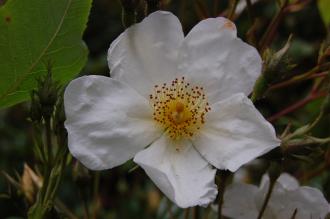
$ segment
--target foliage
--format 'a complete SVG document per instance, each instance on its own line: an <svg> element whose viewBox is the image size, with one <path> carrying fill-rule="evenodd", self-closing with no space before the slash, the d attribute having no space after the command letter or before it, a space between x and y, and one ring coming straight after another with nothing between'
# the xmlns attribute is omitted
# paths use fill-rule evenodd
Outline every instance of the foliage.
<svg viewBox="0 0 330 219"><path fill-rule="evenodd" d="M0 90L0 107L6 107L29 99L31 90L36 87L36 79L46 72L45 64L50 60L53 62L53 73L56 80L63 84L71 79L80 72L86 61L87 57L87 50L85 45L81 39L82 34L85 28L89 11L91 4L91 0L52 0L48 1L32 0L10 0L5 5L0 8L0 27L1 31L0 40L0 67L1 71Z"/></svg>

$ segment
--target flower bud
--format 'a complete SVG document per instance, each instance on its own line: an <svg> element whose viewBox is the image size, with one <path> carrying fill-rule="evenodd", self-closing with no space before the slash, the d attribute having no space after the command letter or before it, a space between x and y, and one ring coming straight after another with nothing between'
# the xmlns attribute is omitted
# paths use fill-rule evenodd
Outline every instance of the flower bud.
<svg viewBox="0 0 330 219"><path fill-rule="evenodd" d="M255 101L263 97L263 96L271 84L272 84L279 79L283 77L285 73L292 69L295 66L291 64L291 63L287 55L287 52L290 47L291 41L291 35L283 48L276 52L274 52L268 49L264 52L263 56L264 62L262 73L258 79L257 80L254 87L252 95L252 101Z"/></svg>
<svg viewBox="0 0 330 219"><path fill-rule="evenodd" d="M22 177L20 182L23 193L30 204L32 204L34 203L36 199L37 191L41 188L42 184L42 179L26 164L24 164L24 168Z"/></svg>
<svg viewBox="0 0 330 219"><path fill-rule="evenodd" d="M37 94L39 98L40 103L43 117L50 117L53 111L54 105L56 104L58 95L59 87L57 83L52 80L52 74L50 70L51 69L48 69L48 73L45 77L38 81L38 87Z"/></svg>
<svg viewBox="0 0 330 219"><path fill-rule="evenodd" d="M32 91L31 96L31 103L29 115L30 119L34 122L38 122L42 119L41 106L37 95L35 91Z"/></svg>

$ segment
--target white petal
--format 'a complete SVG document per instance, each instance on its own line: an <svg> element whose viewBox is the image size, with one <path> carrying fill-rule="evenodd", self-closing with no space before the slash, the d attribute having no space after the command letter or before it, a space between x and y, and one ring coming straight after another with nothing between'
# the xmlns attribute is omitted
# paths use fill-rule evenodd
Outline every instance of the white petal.
<svg viewBox="0 0 330 219"><path fill-rule="evenodd" d="M262 61L260 56L255 48L241 41L236 35L236 27L230 20L220 17L216 18L210 18L202 21L195 26L186 37L180 50L179 59L179 72L185 75L190 82L204 87L210 103L214 103L220 100L228 97L233 94L242 92L246 95L250 93L257 78L261 74Z"/></svg>
<svg viewBox="0 0 330 219"><path fill-rule="evenodd" d="M136 24L125 30L111 45L108 52L108 62L111 72L112 77L121 81L124 81L144 96L151 94L154 85L169 82L173 80L177 71L177 58L178 50L184 38L181 25L176 16L169 12L158 11L151 14L140 23Z"/></svg>
<svg viewBox="0 0 330 219"><path fill-rule="evenodd" d="M315 188L304 186L299 188L296 192L290 192L288 195L287 202L285 203L289 204L289 208L292 207L291 209L297 209L298 210L296 218L307 219L314 219L325 218L328 212L329 214L330 212L330 207L324 196L321 191ZM290 200L290 203L288 203L288 200Z"/></svg>
<svg viewBox="0 0 330 219"><path fill-rule="evenodd" d="M140 152L134 157L134 161L140 165L144 169L147 174L166 196L180 207L184 208L197 205L205 206L214 200L217 194L217 190L214 181L216 170L211 168L211 167L200 155L188 141L174 143L165 136L163 136L155 142L148 148Z"/></svg>
<svg viewBox="0 0 330 219"><path fill-rule="evenodd" d="M206 121L204 126L193 141L194 145L197 149L211 164L220 169L228 169L231 171L235 171L242 165L269 151L280 144L280 140L276 138L275 129L267 122L253 105L251 101L243 94L237 94L230 97L211 106L211 111L207 115Z"/></svg>
<svg viewBox="0 0 330 219"><path fill-rule="evenodd" d="M317 189L305 186L303 187L299 187L298 181L293 177L288 174L283 173L278 179L275 185L270 199L268 205L266 214L268 213L276 216L277 219L287 218L291 218L296 208L297 212L296 218L303 219L315 219L324 218L326 214L330 211L329 205L321 192ZM264 174L262 181L259 191L257 195L257 204L260 209L267 192L269 184L269 177Z"/></svg>
<svg viewBox="0 0 330 219"><path fill-rule="evenodd" d="M295 178L290 175L286 173L282 173L278 179L277 178L277 183L279 183L285 190L289 191L294 190L299 188L299 183Z"/></svg>
<svg viewBox="0 0 330 219"><path fill-rule="evenodd" d="M225 216L237 219L253 219L257 218L259 212L255 203L255 196L258 191L258 189L256 186L247 184L239 183L233 183L228 186L225 191L224 198L223 213Z"/></svg>
<svg viewBox="0 0 330 219"><path fill-rule="evenodd" d="M269 204L272 210L272 212L276 213L278 219L285 218L290 218L295 210L297 208L297 213L296 218L303 219L315 219L324 218L329 211L329 205L323 195L318 189L305 186L300 188L298 181L293 177L285 173L280 176L275 185L271 199Z"/></svg>
<svg viewBox="0 0 330 219"><path fill-rule="evenodd" d="M160 135L159 131L155 128L151 110L146 99L139 95L132 89L126 85L116 80L101 76L85 76L72 81L65 90L64 99L65 110L67 119L65 125L68 132L68 141L70 152L88 168L96 170L111 168L121 164L130 159L139 151L149 144Z"/></svg>

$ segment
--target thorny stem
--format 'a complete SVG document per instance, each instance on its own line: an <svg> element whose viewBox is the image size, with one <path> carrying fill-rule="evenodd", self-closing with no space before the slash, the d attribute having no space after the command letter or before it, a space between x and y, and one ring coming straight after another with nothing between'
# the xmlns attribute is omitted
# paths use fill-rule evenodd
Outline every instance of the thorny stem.
<svg viewBox="0 0 330 219"><path fill-rule="evenodd" d="M302 180L306 182L307 181L317 176L318 176L325 171L330 167L327 163L323 163L321 166L315 169L311 172L304 174L303 173Z"/></svg>
<svg viewBox="0 0 330 219"><path fill-rule="evenodd" d="M274 180L275 179L271 180L270 179L269 187L265 198L261 209L257 218L257 219L261 219L264 213L270 198L276 181L276 179Z"/></svg>
<svg viewBox="0 0 330 219"><path fill-rule="evenodd" d="M224 200L224 194L225 190L226 182L227 179L230 174L231 173L227 170L220 170L219 173L219 179L220 177L218 184L218 192L219 196L218 203L218 219L222 219L222 208Z"/></svg>
<svg viewBox="0 0 330 219"><path fill-rule="evenodd" d="M321 97L324 97L328 94L325 92L320 92L318 93L312 93L310 94L306 97L304 99L300 100L284 109L283 110L268 118L266 119L270 122L272 122L287 114L292 112L302 107L311 101L317 99Z"/></svg>
<svg viewBox="0 0 330 219"><path fill-rule="evenodd" d="M328 75L328 72L319 72L321 73L317 73L310 75L300 75L303 77L297 78L295 77L289 80L272 85L272 86L268 89L273 90L289 86L296 83L300 83L299 82L311 79L325 77Z"/></svg>
<svg viewBox="0 0 330 219"><path fill-rule="evenodd" d="M228 18L229 20L233 20L233 19L235 15L236 8L238 3L238 0L231 0L230 10L229 11Z"/></svg>
<svg viewBox="0 0 330 219"><path fill-rule="evenodd" d="M330 67L330 62L329 62L319 65L316 66L310 70L302 74L295 76L288 80L271 86L269 89L271 90L281 88L292 84L298 82L312 78L323 77L327 75L328 70Z"/></svg>
<svg viewBox="0 0 330 219"><path fill-rule="evenodd" d="M280 9L280 10L277 14L273 19L268 27L268 28L261 39L259 47L260 52L262 53L273 40L275 36L277 28L280 22L285 15L287 11L285 10L288 3L288 0L286 0Z"/></svg>

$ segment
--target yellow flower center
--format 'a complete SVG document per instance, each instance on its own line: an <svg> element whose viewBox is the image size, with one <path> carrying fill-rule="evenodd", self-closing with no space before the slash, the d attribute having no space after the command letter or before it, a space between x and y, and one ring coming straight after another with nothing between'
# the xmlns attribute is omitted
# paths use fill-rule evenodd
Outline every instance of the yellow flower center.
<svg viewBox="0 0 330 219"><path fill-rule="evenodd" d="M154 110L153 116L154 120L162 126L171 139L177 140L183 138L190 138L196 134L196 133L205 122L205 116L211 109L207 100L203 87L193 86L186 82L184 76L180 79L177 78L169 84L165 83L161 85L154 85L154 93L149 96L151 105Z"/></svg>

